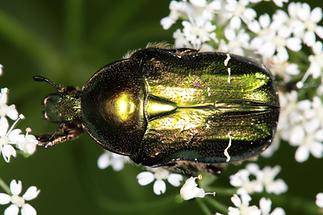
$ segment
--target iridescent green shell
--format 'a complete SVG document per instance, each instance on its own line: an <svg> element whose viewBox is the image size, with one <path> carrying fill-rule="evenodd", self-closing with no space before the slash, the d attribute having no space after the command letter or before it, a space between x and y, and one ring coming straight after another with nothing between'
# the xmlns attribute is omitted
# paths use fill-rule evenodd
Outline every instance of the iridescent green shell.
<svg viewBox="0 0 323 215"><path fill-rule="evenodd" d="M262 65L256 63L250 59L234 55L214 52L201 52L191 49L169 49L147 48L135 52L130 58L107 65L92 77L83 89L81 99L81 111L83 123L89 134L108 150L130 156L135 162L150 166L168 165L180 160L213 164L244 160L260 153L271 143L277 124L279 113L279 101L273 79L269 71Z"/></svg>

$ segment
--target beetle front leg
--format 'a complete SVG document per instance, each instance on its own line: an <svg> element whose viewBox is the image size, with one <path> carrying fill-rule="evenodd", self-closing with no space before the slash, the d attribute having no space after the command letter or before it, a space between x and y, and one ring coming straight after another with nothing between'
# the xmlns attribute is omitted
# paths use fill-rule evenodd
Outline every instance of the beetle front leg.
<svg viewBox="0 0 323 215"><path fill-rule="evenodd" d="M40 135L36 135L36 139L38 140L38 146L44 146L45 148L56 145L63 142L77 138L79 135L83 133L83 130L81 125L68 124L62 123L56 131L52 133L48 134Z"/></svg>

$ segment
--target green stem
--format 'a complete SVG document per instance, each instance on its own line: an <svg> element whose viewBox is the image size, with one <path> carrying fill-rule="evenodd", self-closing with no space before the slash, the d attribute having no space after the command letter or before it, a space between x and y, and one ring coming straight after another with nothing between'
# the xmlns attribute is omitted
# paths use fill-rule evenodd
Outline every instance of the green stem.
<svg viewBox="0 0 323 215"><path fill-rule="evenodd" d="M202 199L197 198L196 201L199 206L204 213L206 215L211 215L213 214L207 206L202 200Z"/></svg>
<svg viewBox="0 0 323 215"><path fill-rule="evenodd" d="M222 214L226 214L228 213L228 209L227 209L228 207L220 202L213 198L205 198L207 202L211 205L219 212L224 213Z"/></svg>
<svg viewBox="0 0 323 215"><path fill-rule="evenodd" d="M7 193L11 193L9 186L4 182L2 178L0 178L0 187Z"/></svg>
<svg viewBox="0 0 323 215"><path fill-rule="evenodd" d="M58 69L62 63L61 59L60 59L58 54L55 49L48 44L43 40L35 35L27 28L19 23L11 17L6 14L0 10L0 36L5 38L26 53L37 62L41 62L42 65L44 65L46 70L50 70L49 72L57 74L60 70Z"/></svg>
<svg viewBox="0 0 323 215"><path fill-rule="evenodd" d="M216 192L216 194L224 195L227 196L231 196L237 192L237 189L233 188L229 188L215 187L206 187L208 188L204 188L206 189L210 192Z"/></svg>

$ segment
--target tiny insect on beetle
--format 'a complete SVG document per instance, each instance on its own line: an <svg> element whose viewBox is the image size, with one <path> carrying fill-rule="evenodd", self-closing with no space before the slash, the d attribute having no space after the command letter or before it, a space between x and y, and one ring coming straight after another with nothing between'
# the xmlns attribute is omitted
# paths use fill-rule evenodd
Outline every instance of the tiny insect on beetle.
<svg viewBox="0 0 323 215"><path fill-rule="evenodd" d="M162 166L176 172L187 174L195 174L199 171L217 172L220 167L230 162L239 162L255 156L265 150L270 144L276 129L279 115L279 104L277 91L271 74L265 67L248 58L226 53L214 52L201 52L197 50L184 48L176 49L150 47L136 51L126 58L114 62L105 66L92 76L88 82L80 89L73 87L62 87L41 76L34 76L35 81L44 81L55 87L57 92L48 95L44 100L44 115L45 119L59 124L58 129L52 133L37 136L40 145L51 146L77 137L85 131L99 144L106 150L130 157L135 163L153 167Z"/></svg>

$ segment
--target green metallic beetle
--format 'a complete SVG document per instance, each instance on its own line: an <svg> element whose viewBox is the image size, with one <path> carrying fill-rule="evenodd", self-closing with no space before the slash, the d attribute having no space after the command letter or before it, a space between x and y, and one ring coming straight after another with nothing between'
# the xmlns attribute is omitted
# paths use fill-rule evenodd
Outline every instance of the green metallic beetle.
<svg viewBox="0 0 323 215"><path fill-rule="evenodd" d="M73 87L59 87L44 77L38 76L33 77L37 81L46 81L57 88L57 92L49 95L44 100L44 115L47 120L59 123L59 127L54 133L37 136L40 145L51 146L75 138L85 131L99 144L107 150L130 157L136 163L151 167L162 166L174 171L189 174L193 174L201 170L212 172L218 171L220 167L229 162L237 162L256 156L270 145L276 128L279 114L279 105L278 96L271 73L262 65L256 63L248 58L230 54L217 52L200 52L194 49L167 49L151 47L134 52L127 58L112 63L102 68L79 90Z"/></svg>

